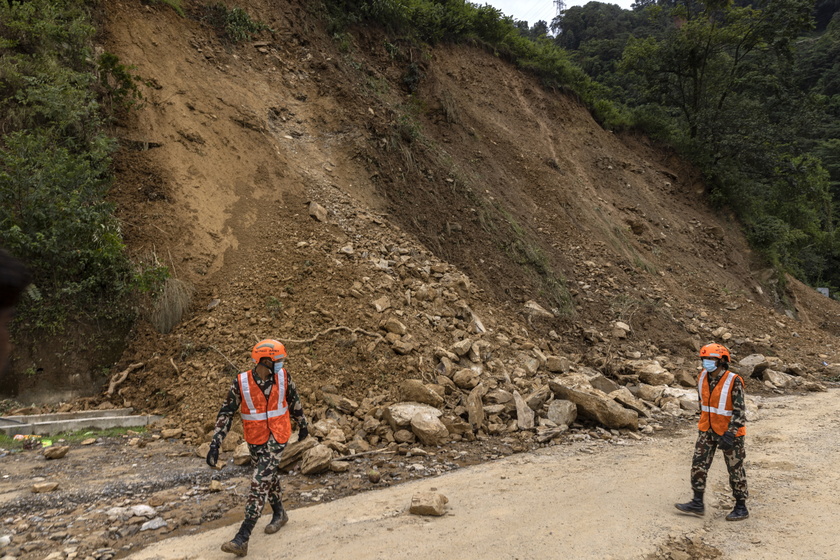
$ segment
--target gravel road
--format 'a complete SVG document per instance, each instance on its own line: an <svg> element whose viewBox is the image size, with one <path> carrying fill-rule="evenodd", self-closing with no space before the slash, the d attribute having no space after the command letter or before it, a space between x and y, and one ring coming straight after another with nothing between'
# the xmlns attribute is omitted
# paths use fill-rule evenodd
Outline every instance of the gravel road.
<svg viewBox="0 0 840 560"><path fill-rule="evenodd" d="M620 445L603 442L579 442L514 456L441 476L291 511L289 525L272 537L261 532L266 515L251 538L249 558L300 560L434 558L464 559L485 558L506 559L585 558L612 559L647 558L725 558L729 559L836 558L836 527L840 526L840 509L836 507L837 466L840 461L840 394L834 389L824 393L763 399L758 418L748 425L748 473L751 519L736 524L724 520L732 505L722 456L717 456L710 475L705 518L680 515L672 504L689 498L688 474L695 433L690 426L666 438L649 438ZM131 556L134 560L171 560L231 558L218 548L236 532L236 525L192 536L169 539ZM449 497L448 514L439 518L411 516L406 512L414 493L434 490Z"/></svg>

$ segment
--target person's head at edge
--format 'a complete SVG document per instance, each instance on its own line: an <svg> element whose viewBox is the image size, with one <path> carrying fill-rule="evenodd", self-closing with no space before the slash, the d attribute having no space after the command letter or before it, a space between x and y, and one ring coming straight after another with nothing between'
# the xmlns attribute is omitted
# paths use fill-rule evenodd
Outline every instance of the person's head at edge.
<svg viewBox="0 0 840 560"><path fill-rule="evenodd" d="M10 334L8 328L13 316L15 307L23 291L30 282L30 275L27 269L22 263L0 248L0 371L5 367L11 350Z"/></svg>

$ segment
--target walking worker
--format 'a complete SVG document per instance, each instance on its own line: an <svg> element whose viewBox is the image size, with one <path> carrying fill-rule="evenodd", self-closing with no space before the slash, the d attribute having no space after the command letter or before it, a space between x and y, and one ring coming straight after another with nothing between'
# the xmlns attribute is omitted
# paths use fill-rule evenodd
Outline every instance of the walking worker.
<svg viewBox="0 0 840 560"><path fill-rule="evenodd" d="M692 461L691 484L694 494L691 502L674 504L677 510L702 517L705 511L703 498L708 472L718 447L722 450L729 476L729 480L735 501L735 507L725 518L729 521L745 520L750 516L746 506L748 491L744 465L745 455L746 412L744 383L742 378L729 370L730 354L727 348L722 345L714 343L703 346L700 351L703 369L698 376L698 392L700 399L700 409L699 432Z"/></svg>
<svg viewBox="0 0 840 560"><path fill-rule="evenodd" d="M241 414L244 434L250 452L251 462L254 467L248 498L245 507L245 517L238 532L232 540L223 544L220 549L241 557L247 554L250 535L263 510L266 500L271 505L273 516L264 530L267 534L274 534L288 522L288 516L282 505L279 462L283 450L291 436L291 416L295 419L298 429L298 441L308 437L308 429L299 396L294 383L283 365L286 357L285 346L277 340L265 339L253 346L251 356L255 365L253 369L237 375L219 412L206 461L210 467L216 467L221 444L230 429L234 415L238 409Z"/></svg>

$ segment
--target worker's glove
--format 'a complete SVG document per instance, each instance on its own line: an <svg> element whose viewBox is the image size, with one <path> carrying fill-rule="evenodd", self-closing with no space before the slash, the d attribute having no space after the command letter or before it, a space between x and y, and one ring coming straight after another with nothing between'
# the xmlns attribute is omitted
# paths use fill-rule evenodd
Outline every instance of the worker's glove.
<svg viewBox="0 0 840 560"><path fill-rule="evenodd" d="M728 451L734 448L735 442L735 436L732 432L727 431L720 438L718 446L724 451Z"/></svg>
<svg viewBox="0 0 840 560"><path fill-rule="evenodd" d="M215 468L217 464L219 456L219 445L213 441L210 446L208 453L206 457L206 462L209 467Z"/></svg>
<svg viewBox="0 0 840 560"><path fill-rule="evenodd" d="M307 426L303 425L299 427L298 436L298 441L302 441L307 438L309 434Z"/></svg>

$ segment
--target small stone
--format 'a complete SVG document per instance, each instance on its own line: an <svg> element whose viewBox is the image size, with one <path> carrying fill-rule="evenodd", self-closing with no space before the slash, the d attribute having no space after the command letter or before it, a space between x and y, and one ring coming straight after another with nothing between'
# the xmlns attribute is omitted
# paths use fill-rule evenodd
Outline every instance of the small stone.
<svg viewBox="0 0 840 560"><path fill-rule="evenodd" d="M445 514L445 509L448 502L448 498L441 494L433 492L415 494L412 498L411 505L409 511L413 515L424 515L441 516Z"/></svg>
<svg viewBox="0 0 840 560"><path fill-rule="evenodd" d="M217 480L211 480L208 490L211 492L221 492L224 488L224 487L221 481Z"/></svg>
<svg viewBox="0 0 840 560"><path fill-rule="evenodd" d="M70 446L52 446L44 449L43 453L45 458L49 460L59 459L65 457L70 449Z"/></svg>
<svg viewBox="0 0 840 560"><path fill-rule="evenodd" d="M31 489L32 493L47 493L51 492L55 490L59 487L59 483L55 482L40 482L32 485Z"/></svg>
<svg viewBox="0 0 840 560"><path fill-rule="evenodd" d="M349 471L350 467L347 461L342 460L342 461L335 460L330 463L330 471L337 473L343 473Z"/></svg>
<svg viewBox="0 0 840 560"><path fill-rule="evenodd" d="M318 203L313 201L309 206L309 215L317 221L320 222L326 222L328 218L328 213L326 209Z"/></svg>

